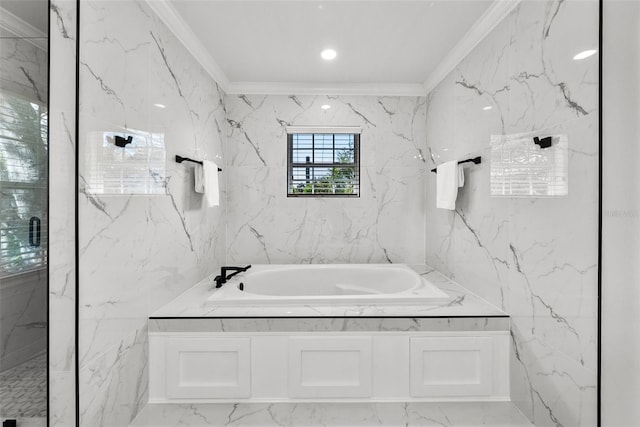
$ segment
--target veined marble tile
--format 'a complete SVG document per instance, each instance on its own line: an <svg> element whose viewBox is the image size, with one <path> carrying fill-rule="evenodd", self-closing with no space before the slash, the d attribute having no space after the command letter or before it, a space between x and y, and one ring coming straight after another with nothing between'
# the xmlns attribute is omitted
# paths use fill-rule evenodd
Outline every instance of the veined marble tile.
<svg viewBox="0 0 640 427"><path fill-rule="evenodd" d="M518 319L515 317L512 328L512 340L513 348L511 368L512 372L511 397L518 406L536 425L551 426L562 424L562 420L573 420L570 425L596 425L597 413L597 389L593 379L596 374L595 370L587 369L554 348L547 346L539 339L531 337L527 331L518 329Z"/></svg>
<svg viewBox="0 0 640 427"><path fill-rule="evenodd" d="M49 371L49 424L53 427L75 426L75 304L75 287L76 283L75 266L75 181L76 177L75 162L76 145L75 130L76 89L75 84L77 4L74 0L51 0L50 5L49 75L51 83L48 124L49 128L49 234Z"/></svg>
<svg viewBox="0 0 640 427"><path fill-rule="evenodd" d="M135 415L146 398L146 323L149 314L216 270L225 261L226 173L223 144L226 123L223 101L225 94L153 12L144 1L111 2L90 0L82 3L80 36L80 141L80 193L79 197L80 285L80 411L83 425L126 425ZM118 195L93 193L86 184L95 162L89 157L103 138L90 137L103 132L122 134L142 132L163 135L166 172L160 184L164 189L160 195ZM175 155L214 161L225 170L219 175L220 206L208 207L202 195L194 193L194 166L190 163L176 164Z"/></svg>
<svg viewBox="0 0 640 427"><path fill-rule="evenodd" d="M47 336L46 321L47 291L47 271L42 269L2 279L0 290L2 297L0 301L0 367L4 370L14 367L46 350Z"/></svg>
<svg viewBox="0 0 640 427"><path fill-rule="evenodd" d="M426 100L422 97L311 96L233 96L226 96L228 139L228 183L229 219L227 235L229 262L308 263L365 262L423 262L424 246L420 230L425 229L423 216L425 155L424 124ZM286 125L362 125L361 148L361 197L347 199L315 198L286 198ZM319 107L327 103L333 107L325 111ZM403 217L402 225L396 220Z"/></svg>
<svg viewBox="0 0 640 427"><path fill-rule="evenodd" d="M423 250L424 246L424 240L415 236L424 236L425 232L424 216L426 199L425 191L427 170L423 167L391 167L376 170L374 183L376 202L377 217L375 223L377 239L376 243L383 252L387 262L418 264L424 262Z"/></svg>
<svg viewBox="0 0 640 427"><path fill-rule="evenodd" d="M75 389L75 373L72 371L49 371L49 410L48 414L50 426L62 426L66 427L75 425L76 414L75 409L75 402L76 398Z"/></svg>
<svg viewBox="0 0 640 427"><path fill-rule="evenodd" d="M159 319L149 319L149 333L170 332L317 332L370 331L378 332L445 331L502 331L509 330L510 317L483 317L479 316L470 318L365 318L264 318L228 319L196 319L192 318L184 319L177 318Z"/></svg>
<svg viewBox="0 0 640 427"><path fill-rule="evenodd" d="M516 404L538 425L595 425L594 402L596 380L597 280L597 201L598 194L597 143L597 55L581 61L572 60L577 52L597 46L597 2L524 1L481 42L427 97L427 128L428 148L433 164L478 155L483 155L483 164L468 167L464 187L459 191L456 212L435 209L435 179L427 178L426 260L464 286L511 314L513 339L512 392ZM490 136L526 132L541 136L565 134L569 142L568 196L552 198L490 198Z"/></svg>
<svg viewBox="0 0 640 427"><path fill-rule="evenodd" d="M418 165L424 163L424 117L425 99L421 97L328 96L298 96L230 95L224 100L227 106L229 135L229 164L234 166L286 167L286 157L280 149L286 141L286 125L362 126L361 164L365 166L405 166L412 163ZM330 110L323 110L319 107L325 104L331 105Z"/></svg>
<svg viewBox="0 0 640 427"><path fill-rule="evenodd" d="M512 51L510 69L510 117L507 133L514 133L520 130L535 130L596 113L598 104L597 91L598 84L597 55L581 60L574 60L573 56L587 49L598 49L598 9L596 1L549 1L545 2L523 1L510 18L518 36L513 39L511 45Z"/></svg>
<svg viewBox="0 0 640 427"><path fill-rule="evenodd" d="M2 37L0 41L0 74L2 78L0 82L0 88L11 93L46 106L48 99L48 53L25 39L19 38Z"/></svg>
<svg viewBox="0 0 640 427"><path fill-rule="evenodd" d="M80 402L80 425L94 426L118 426L127 425L136 415L146 402L148 389L148 342L146 325L145 325L94 360L83 364L79 373L80 391L84 396Z"/></svg>
<svg viewBox="0 0 640 427"><path fill-rule="evenodd" d="M211 425L276 426L418 426L440 426L451 427L498 426L521 427L532 426L515 406L507 402L490 403L342 403L252 404L209 404L187 405L147 405L131 426L152 426L157 427L178 425L201 426Z"/></svg>

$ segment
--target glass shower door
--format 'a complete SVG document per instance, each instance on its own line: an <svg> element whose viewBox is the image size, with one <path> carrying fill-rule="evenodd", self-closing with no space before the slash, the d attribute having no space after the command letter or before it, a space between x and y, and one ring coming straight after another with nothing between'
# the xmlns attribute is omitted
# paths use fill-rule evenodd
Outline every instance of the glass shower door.
<svg viewBox="0 0 640 427"><path fill-rule="evenodd" d="M24 1L0 0L0 119L0 421L17 420L17 425L46 425L47 409L47 319L48 289L47 258L48 216L48 61L47 42L49 5L47 0Z"/></svg>

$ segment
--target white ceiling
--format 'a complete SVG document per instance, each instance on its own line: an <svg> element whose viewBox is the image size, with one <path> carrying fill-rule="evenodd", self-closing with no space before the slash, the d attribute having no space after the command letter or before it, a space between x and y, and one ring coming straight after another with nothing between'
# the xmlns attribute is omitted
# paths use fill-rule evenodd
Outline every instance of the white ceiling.
<svg viewBox="0 0 640 427"><path fill-rule="evenodd" d="M492 0L438 0L434 1L406 0L252 0L170 0L169 4L192 32L230 85L250 86L263 84L297 87L308 85L378 85L417 85L422 86L480 18L486 15ZM329 47L339 52L335 60L328 62L320 58L320 51Z"/></svg>

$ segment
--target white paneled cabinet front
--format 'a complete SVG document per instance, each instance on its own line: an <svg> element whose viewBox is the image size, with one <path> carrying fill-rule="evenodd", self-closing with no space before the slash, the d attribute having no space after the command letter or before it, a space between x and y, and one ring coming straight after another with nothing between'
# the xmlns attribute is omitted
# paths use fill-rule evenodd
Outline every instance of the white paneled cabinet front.
<svg viewBox="0 0 640 427"><path fill-rule="evenodd" d="M166 355L167 377L166 390L168 398L245 398L250 397L251 376L250 363L250 338L174 338L167 339L166 348Z"/></svg>
<svg viewBox="0 0 640 427"><path fill-rule="evenodd" d="M472 334L427 332L367 333L186 333L150 333L150 403L171 402L305 401L380 401L509 400L509 350L508 332L480 332Z"/></svg>
<svg viewBox="0 0 640 427"><path fill-rule="evenodd" d="M479 396L487 396L492 394L493 386L492 339L488 337L436 337L422 338L412 337L411 342L411 395L415 397L460 396L474 395Z"/></svg>
<svg viewBox="0 0 640 427"><path fill-rule="evenodd" d="M372 397L372 337L365 337L323 336L321 337L292 337L289 341L289 359L288 370L289 396L295 398L326 398L349 397Z"/></svg>

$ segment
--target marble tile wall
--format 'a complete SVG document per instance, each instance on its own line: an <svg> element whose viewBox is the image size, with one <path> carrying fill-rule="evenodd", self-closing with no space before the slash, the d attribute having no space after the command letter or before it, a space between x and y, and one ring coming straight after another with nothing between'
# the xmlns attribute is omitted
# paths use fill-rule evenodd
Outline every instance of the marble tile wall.
<svg viewBox="0 0 640 427"><path fill-rule="evenodd" d="M46 315L47 293L47 279L46 270L38 270L3 279L0 288L0 365L2 372L28 360L37 354L46 350Z"/></svg>
<svg viewBox="0 0 640 427"><path fill-rule="evenodd" d="M427 141L430 165L482 154L484 163L466 169L466 185L460 190L455 212L435 209L435 176L429 176L427 184L426 234L426 262L512 315L512 397L520 409L538 426L596 426L596 383L598 175L598 78L597 55L580 61L572 60L575 54L598 46L598 3L594 1L522 1L427 97ZM490 198L490 136L525 132L535 135L566 134L569 140L569 194L561 198Z"/></svg>
<svg viewBox="0 0 640 427"><path fill-rule="evenodd" d="M48 82L47 51L23 38L17 37L5 30L0 30L4 33L0 39L0 88L5 91L46 105L48 98Z"/></svg>
<svg viewBox="0 0 640 427"><path fill-rule="evenodd" d="M225 230L224 176L221 176L223 204L209 208L201 195L194 192L193 164L177 164L173 159L176 154L198 159L207 159L222 163L222 128L224 124L223 92L143 1L89 1L81 2L80 47L80 124L78 145L80 153L79 248L79 302L80 423L89 426L126 426L146 402L148 377L147 366L147 318L150 313L216 270L224 260ZM102 141L92 136L104 132L126 133L136 131L163 134L166 153L166 195L108 195L92 193L87 187L88 155Z"/></svg>
<svg viewBox="0 0 640 427"><path fill-rule="evenodd" d="M75 163L76 153L75 122L76 108L76 56L77 0L51 0L50 5L50 78L52 83L50 89L49 132L49 155L50 159L49 178L49 322L49 419L51 427L71 427L76 425L75 400L75 346L76 268L75 226L76 210L75 195L76 170Z"/></svg>
<svg viewBox="0 0 640 427"><path fill-rule="evenodd" d="M425 97L325 96L246 96L228 95L225 99L227 110L227 141L228 197L227 253L229 263L424 263L425 158ZM287 198L287 142L285 129L286 125L353 125L362 127L361 144L361 198ZM319 107L325 104L332 105L326 112Z"/></svg>

